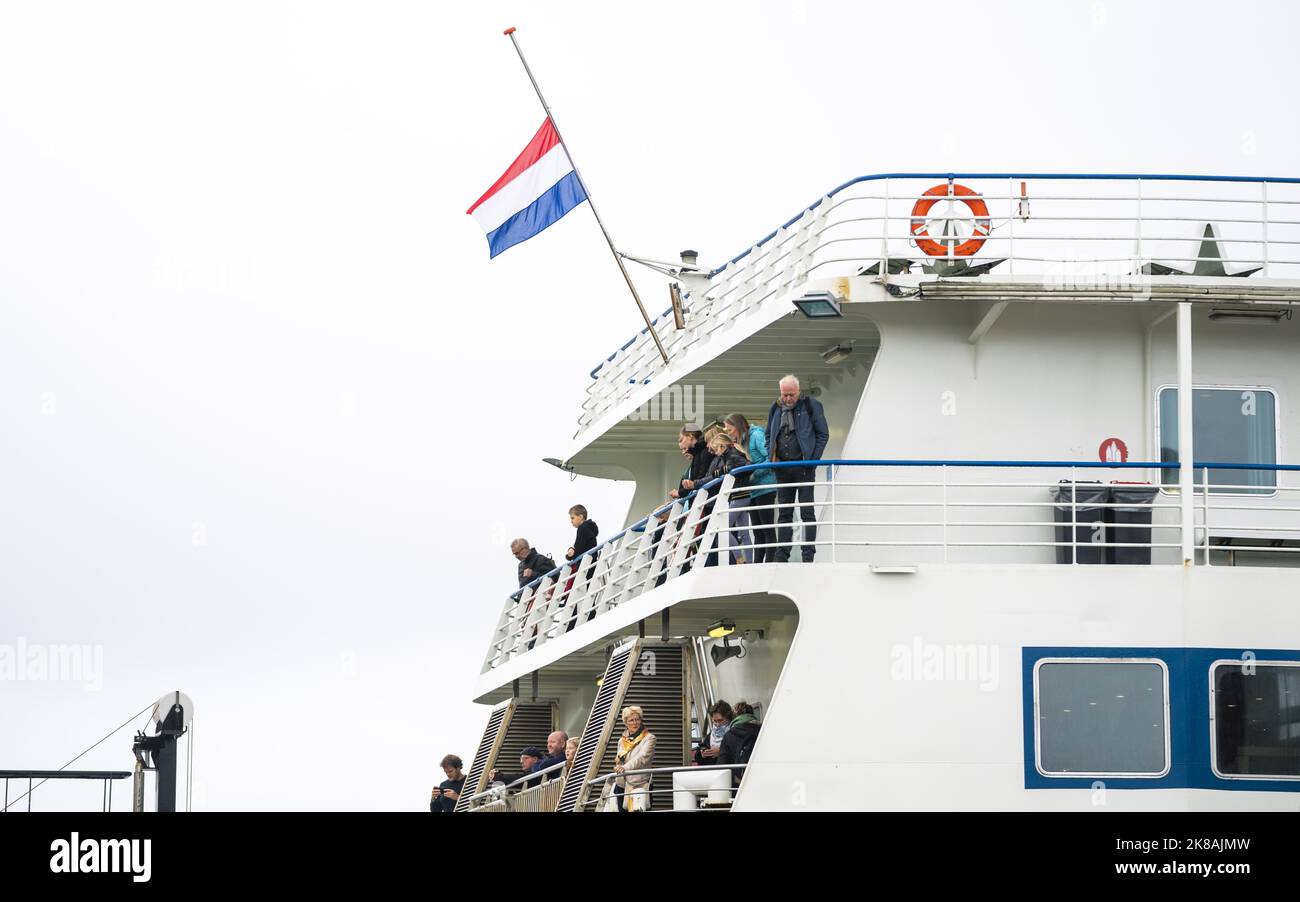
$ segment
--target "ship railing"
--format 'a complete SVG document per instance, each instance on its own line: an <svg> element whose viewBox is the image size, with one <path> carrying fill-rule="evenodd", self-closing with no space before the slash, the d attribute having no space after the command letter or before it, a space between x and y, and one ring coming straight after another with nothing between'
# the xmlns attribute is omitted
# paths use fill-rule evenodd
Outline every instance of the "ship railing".
<svg viewBox="0 0 1300 902"><path fill-rule="evenodd" d="M718 566L755 558L757 549L798 561L806 548L833 562L860 562L880 566L932 563L1105 563L1182 564L1182 527L1177 486L1115 478L1146 470L1162 473L1177 471L1177 462L963 461L836 461L761 464L737 469L724 480L709 524L719 537ZM1300 554L1300 487L1278 484L1277 473L1300 471L1297 465L1197 462L1192 544L1198 556L1191 563L1210 566L1215 537L1266 538L1272 543L1266 548L1243 546L1244 550ZM777 489L813 488L812 505L797 499L782 503L776 491L736 508L731 499L753 487L735 488L735 477L763 469L813 469L813 480L777 483ZM755 510L771 511L774 521L788 516L789 540L780 532L770 542L756 541L753 529L721 518ZM970 474L1006 468L1020 472L1037 469L1055 475L1056 479L975 478ZM796 523L801 508L813 507L816 523ZM1236 472L1247 473L1247 481L1210 481L1211 472L1220 480ZM918 470L937 471L938 479L907 478ZM1129 497L1110 501L1112 490L1126 491ZM1131 497L1142 487L1149 500Z"/></svg>
<svg viewBox="0 0 1300 902"><path fill-rule="evenodd" d="M1159 275L1214 274L1300 279L1300 179L1142 174L896 173L860 177L833 189L721 267L687 285L685 329L677 330L669 310L652 323L671 359L681 359L770 303L785 307L807 279L871 274L885 281L901 273L953 276L980 274L979 264L988 264L989 279L1007 275L1062 295L1093 290L1117 291L1141 300ZM578 434L645 385L662 376L666 366L646 329L594 368L579 420ZM973 191L967 199L985 205L988 217L977 217L961 199L942 197L922 216L912 215L917 202L936 199L924 192L953 182ZM984 239L975 255L958 255L960 243L973 237ZM930 256L918 246L918 238L929 238L941 256ZM1206 244L1206 225L1213 227L1214 244Z"/></svg>
<svg viewBox="0 0 1300 902"><path fill-rule="evenodd" d="M979 461L943 460L824 460L746 465L658 509L591 551L540 577L507 598L489 646L483 672L502 665L695 569L755 560L760 549L769 561L787 555L798 562L807 548L815 561L870 564L879 567L942 563L1037 564L1182 563L1181 499L1160 475L1177 470L1177 462ZM1242 545L1242 549L1289 555L1300 553L1300 486L1283 484L1282 475L1300 470L1298 465L1197 462L1193 530L1194 565L1211 565L1216 539L1247 543L1255 538L1269 542L1267 550ZM771 484L768 495L744 497L765 486L736 485L737 478L765 469L784 471L811 467L811 480ZM763 537L732 514L771 511L774 533ZM1111 499L1114 489L1136 490L1145 484L1149 500ZM777 489L794 490L811 487L812 505L795 497L783 502ZM801 522L800 508L813 507L816 532ZM782 531L781 516L789 517L789 538ZM1091 494L1106 489L1105 499Z"/></svg>
<svg viewBox="0 0 1300 902"><path fill-rule="evenodd" d="M23 810L30 812L34 790L50 780L78 780L101 781L101 811L112 811L112 790L114 781L131 779L133 775L131 771L61 770L57 771L45 770L0 770L0 776L4 783L3 807L0 807L0 813ZM10 780L17 781L26 780L26 791L11 798ZM25 810L17 807L25 801ZM21 790L21 781L16 788Z"/></svg>
<svg viewBox="0 0 1300 902"><path fill-rule="evenodd" d="M587 784L590 788L581 810L601 812L614 811L617 800L614 790L614 781L621 777L651 775L650 783L645 787L628 787L626 792L641 797L638 801L649 811L694 811L699 810L728 811L734 799L736 788L700 788L686 789L675 786L672 776L679 773L698 774L713 771L728 771L733 774L744 774L747 764L712 764L627 770L620 774L611 772L588 780ZM655 799L671 796L673 807L654 807Z"/></svg>
<svg viewBox="0 0 1300 902"><path fill-rule="evenodd" d="M663 506L599 546L537 578L508 598L490 644L485 670L495 667L545 642L550 641L689 570L704 524L702 517L706 497L703 490Z"/></svg>
<svg viewBox="0 0 1300 902"><path fill-rule="evenodd" d="M564 785L563 772L568 762L562 762L537 772L525 775L507 784L493 786L468 798L466 811L477 812L554 812ZM526 785L540 777L543 782L533 786Z"/></svg>

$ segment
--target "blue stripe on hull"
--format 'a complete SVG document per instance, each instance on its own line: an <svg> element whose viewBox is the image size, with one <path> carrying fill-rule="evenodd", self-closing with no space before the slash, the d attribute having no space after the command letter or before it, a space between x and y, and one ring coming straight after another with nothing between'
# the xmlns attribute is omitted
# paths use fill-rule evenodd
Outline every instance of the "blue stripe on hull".
<svg viewBox="0 0 1300 902"><path fill-rule="evenodd" d="M1211 666L1218 660L1242 661L1247 650L1259 664L1300 661L1300 650L1176 647L1023 647L1022 652L1022 681L1024 784L1026 789L1089 789L1100 783L1109 789L1206 789L1236 791L1300 792L1300 780L1260 778L1226 779L1215 774L1211 766L1209 683ZM1035 737L1033 669L1040 658L1150 658L1162 660L1168 669L1170 722L1170 773L1158 778L1124 777L1045 777L1037 771L1034 743Z"/></svg>
<svg viewBox="0 0 1300 902"><path fill-rule="evenodd" d="M553 224L573 208L588 198L575 172L570 172L531 204L508 219L488 235L490 254L493 258L509 248L534 236Z"/></svg>

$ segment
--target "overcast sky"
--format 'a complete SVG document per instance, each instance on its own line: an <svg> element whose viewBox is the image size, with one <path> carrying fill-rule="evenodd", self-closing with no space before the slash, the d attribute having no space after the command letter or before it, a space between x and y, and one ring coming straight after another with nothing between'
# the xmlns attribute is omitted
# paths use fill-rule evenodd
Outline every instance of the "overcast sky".
<svg viewBox="0 0 1300 902"><path fill-rule="evenodd" d="M997 170L1300 175L1293 59L1300 16L1294 3L716 3L594 4L560 3L5 2L0 22L0 647L89 645L102 651L102 680L0 680L0 768L56 768L169 689L185 690L195 702L195 809L424 809L443 753L471 756L487 714L469 696L516 565L506 545L518 533L555 555L571 544L566 508L581 501L610 536L625 517L631 486L568 477L540 461L566 450L592 366L638 330L640 321L586 207L493 261L467 209L522 149L544 116L502 30L513 24L614 240L626 251L667 260L691 246L711 265L734 255L829 189L859 174L905 170ZM99 788L38 789L34 808L98 807ZM130 769L130 731L120 732L76 766ZM654 313L667 305L663 280L647 271L635 275Z"/></svg>

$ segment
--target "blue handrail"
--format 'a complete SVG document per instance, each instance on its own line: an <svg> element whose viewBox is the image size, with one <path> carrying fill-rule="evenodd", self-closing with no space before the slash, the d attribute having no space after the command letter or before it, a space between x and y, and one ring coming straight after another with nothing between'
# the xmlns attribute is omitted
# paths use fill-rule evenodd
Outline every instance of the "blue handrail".
<svg viewBox="0 0 1300 902"><path fill-rule="evenodd" d="M737 467L729 472L733 475L765 469L814 468L824 466L913 467L1036 468L1084 468L1176 470L1181 466L1176 462L1026 461L1002 460L907 459L901 460L871 459L829 459L831 460L765 462ZM531 581L508 596L517 600L524 590L532 587L588 556L595 558L603 548L615 542L629 532L645 530L650 521L671 508L675 502L669 502L599 545ZM1193 469L1248 470L1280 471L1291 472L1300 471L1300 465L1272 464L1253 464L1193 461ZM699 486L681 501L688 501L696 495L721 484L725 477L720 477Z"/></svg>

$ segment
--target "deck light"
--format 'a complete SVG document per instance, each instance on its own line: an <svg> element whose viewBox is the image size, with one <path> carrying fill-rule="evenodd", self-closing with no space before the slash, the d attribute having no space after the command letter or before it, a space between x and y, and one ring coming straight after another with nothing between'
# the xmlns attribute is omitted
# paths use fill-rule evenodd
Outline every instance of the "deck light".
<svg viewBox="0 0 1300 902"><path fill-rule="evenodd" d="M720 620L711 625L708 630L709 637L714 639L723 638L735 632L735 625L734 621Z"/></svg>
<svg viewBox="0 0 1300 902"><path fill-rule="evenodd" d="M849 357L853 350L853 346L850 341L849 343L838 343L821 352L821 356L825 363L829 365L833 365L838 363Z"/></svg>
<svg viewBox="0 0 1300 902"><path fill-rule="evenodd" d="M729 658L742 656L744 652L742 647L730 645L729 639L724 638L722 646L716 646L712 648L710 653L715 667L719 665Z"/></svg>
<svg viewBox="0 0 1300 902"><path fill-rule="evenodd" d="M807 294L793 301L807 318L829 318L842 316L840 301L831 291L815 291Z"/></svg>
<svg viewBox="0 0 1300 902"><path fill-rule="evenodd" d="M1208 316L1209 320L1215 322L1255 324L1264 323L1277 323L1284 319L1291 319L1292 311L1288 308L1212 308Z"/></svg>

